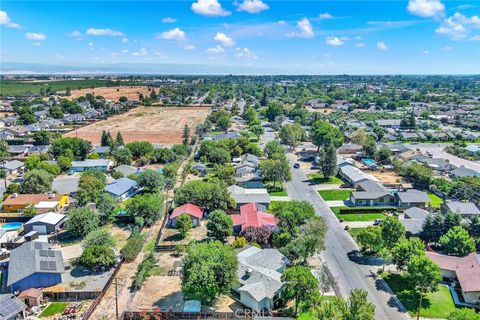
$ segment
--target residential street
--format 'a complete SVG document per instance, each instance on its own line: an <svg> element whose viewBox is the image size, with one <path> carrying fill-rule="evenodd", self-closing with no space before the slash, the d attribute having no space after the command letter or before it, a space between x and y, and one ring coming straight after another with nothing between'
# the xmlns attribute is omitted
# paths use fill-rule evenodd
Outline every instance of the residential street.
<svg viewBox="0 0 480 320"><path fill-rule="evenodd" d="M349 259L349 255L359 249L348 234L343 229L331 210L320 197L313 187L308 184L306 177L301 169L292 169L292 181L286 184L287 190L289 195L292 200L306 200L313 204L317 213L323 217L329 229L326 236L326 250L322 253L320 258L326 262L338 285L343 296L346 297L353 288L361 288L367 290L369 300L376 305L376 319L411 319L407 313L400 310L394 297L384 289L385 283L381 280L376 280L371 276L371 271L377 271L382 265L364 265L354 262ZM290 153L288 156L293 166L293 157Z"/></svg>

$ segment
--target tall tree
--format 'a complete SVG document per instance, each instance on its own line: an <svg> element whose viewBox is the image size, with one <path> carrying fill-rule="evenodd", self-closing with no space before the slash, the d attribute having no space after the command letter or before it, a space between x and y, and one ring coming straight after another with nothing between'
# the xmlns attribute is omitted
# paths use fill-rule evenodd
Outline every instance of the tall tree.
<svg viewBox="0 0 480 320"><path fill-rule="evenodd" d="M422 307L423 298L427 293L436 291L438 289L438 285L442 279L442 276L439 267L425 255L421 256L413 256L409 263L407 267L407 280L413 288L418 292L419 296L419 305L417 315L417 320L419 320Z"/></svg>
<svg viewBox="0 0 480 320"><path fill-rule="evenodd" d="M281 278L285 285L285 297L288 299L295 299L294 316L297 316L298 308L299 304L303 303L307 303L318 291L318 281L311 271L310 268L302 266L294 266L289 268L282 274Z"/></svg>
<svg viewBox="0 0 480 320"><path fill-rule="evenodd" d="M460 255L466 255L476 250L474 239L470 237L466 229L460 226L456 226L451 228L447 233L440 238L440 244L444 247L444 251L449 254Z"/></svg>
<svg viewBox="0 0 480 320"><path fill-rule="evenodd" d="M186 123L183 129L182 140L183 145L188 146L190 142L190 129Z"/></svg>
<svg viewBox="0 0 480 320"><path fill-rule="evenodd" d="M360 289L353 289L350 293L349 297L347 301L348 313L346 320L373 320L375 317L375 305L367 300L368 294L366 290Z"/></svg>
<svg viewBox="0 0 480 320"><path fill-rule="evenodd" d="M409 263L412 257L415 256L424 255L425 250L425 246L422 241L418 238L413 237L408 239L404 238L400 239L394 246L391 251L393 260L399 270L405 270Z"/></svg>
<svg viewBox="0 0 480 320"><path fill-rule="evenodd" d="M123 136L122 135L120 131L119 131L116 136L115 143L118 146L123 146L124 144Z"/></svg>
<svg viewBox="0 0 480 320"><path fill-rule="evenodd" d="M329 179L331 177L336 175L337 171L337 164L336 151L334 146L333 143L329 142L328 144L322 147L323 152L319 152L320 160L320 164L322 173L325 179Z"/></svg>
<svg viewBox="0 0 480 320"><path fill-rule="evenodd" d="M342 132L338 128L333 126L329 123L325 121L318 120L313 123L310 131L310 135L313 143L319 148L324 145L330 142L337 148L341 146L344 140L344 136Z"/></svg>
<svg viewBox="0 0 480 320"><path fill-rule="evenodd" d="M381 223L381 235L386 247L389 249L393 248L398 241L405 236L405 228L403 224L397 219L392 217L388 217Z"/></svg>
<svg viewBox="0 0 480 320"><path fill-rule="evenodd" d="M358 128L353 134L351 138L352 142L359 145L363 146L365 143L367 139L365 129L361 128Z"/></svg>
<svg viewBox="0 0 480 320"><path fill-rule="evenodd" d="M209 216L209 220L207 224L207 236L224 243L226 242L228 236L231 236L233 232L233 225L231 217L226 214L223 210L214 210Z"/></svg>

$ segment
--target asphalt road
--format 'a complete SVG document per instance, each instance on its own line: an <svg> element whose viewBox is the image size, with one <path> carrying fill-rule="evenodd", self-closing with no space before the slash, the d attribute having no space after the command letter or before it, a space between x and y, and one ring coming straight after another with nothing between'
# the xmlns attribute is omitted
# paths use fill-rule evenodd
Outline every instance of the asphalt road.
<svg viewBox="0 0 480 320"><path fill-rule="evenodd" d="M289 196L293 200L305 200L310 202L315 208L317 213L324 218L329 230L326 235L326 250L322 252L320 256L321 260L326 262L336 281L341 292L342 296L346 297L353 288L361 288L367 291L369 301L375 304L376 319L386 320L387 319L411 319L407 312L401 311L396 299L385 288L385 284L383 280L372 277L372 271L377 271L381 266L380 262L376 265L367 265L363 263L350 255L358 250L357 245L342 227L333 213L323 200L308 182L306 177L301 169L292 169L292 181L286 184ZM290 161L293 165L293 156L289 154ZM351 261L353 260L358 261L359 263Z"/></svg>

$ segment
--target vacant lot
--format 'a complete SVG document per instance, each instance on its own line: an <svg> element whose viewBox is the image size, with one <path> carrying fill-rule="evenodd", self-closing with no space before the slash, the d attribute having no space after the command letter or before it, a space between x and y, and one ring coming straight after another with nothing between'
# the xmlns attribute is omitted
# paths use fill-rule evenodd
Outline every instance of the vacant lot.
<svg viewBox="0 0 480 320"><path fill-rule="evenodd" d="M148 89L147 91L147 86L118 86L116 87L100 87L92 89L90 88L86 88L78 90L71 90L71 96L68 98L72 99L84 96L88 93L92 94L95 96L99 95L104 97L107 100L118 101L121 96L125 96L130 100L139 100L139 95L140 93L146 96L150 95Z"/></svg>
<svg viewBox="0 0 480 320"><path fill-rule="evenodd" d="M187 125L193 134L197 125L205 119L210 112L210 108L196 107L140 107L123 114L112 117L86 126L70 132L64 135L70 137L78 137L89 141L95 145L99 145L101 140L101 135L103 130L109 131L113 138L121 131L125 143L136 141L148 141L155 144L161 144L170 145L182 142L182 135L184 126Z"/></svg>

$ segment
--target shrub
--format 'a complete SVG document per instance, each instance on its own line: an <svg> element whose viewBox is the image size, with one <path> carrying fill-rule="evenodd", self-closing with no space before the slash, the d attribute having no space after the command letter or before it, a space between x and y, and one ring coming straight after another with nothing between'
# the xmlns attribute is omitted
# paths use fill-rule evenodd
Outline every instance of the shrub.
<svg viewBox="0 0 480 320"><path fill-rule="evenodd" d="M122 248L120 253L121 253L127 262L129 261L133 261L141 250L144 242L145 236L137 231L134 231L123 248Z"/></svg>
<svg viewBox="0 0 480 320"><path fill-rule="evenodd" d="M112 267L115 263L115 254L112 248L102 245L94 245L86 248L83 252L78 261L79 264L86 267L90 269L95 269L101 267Z"/></svg>

